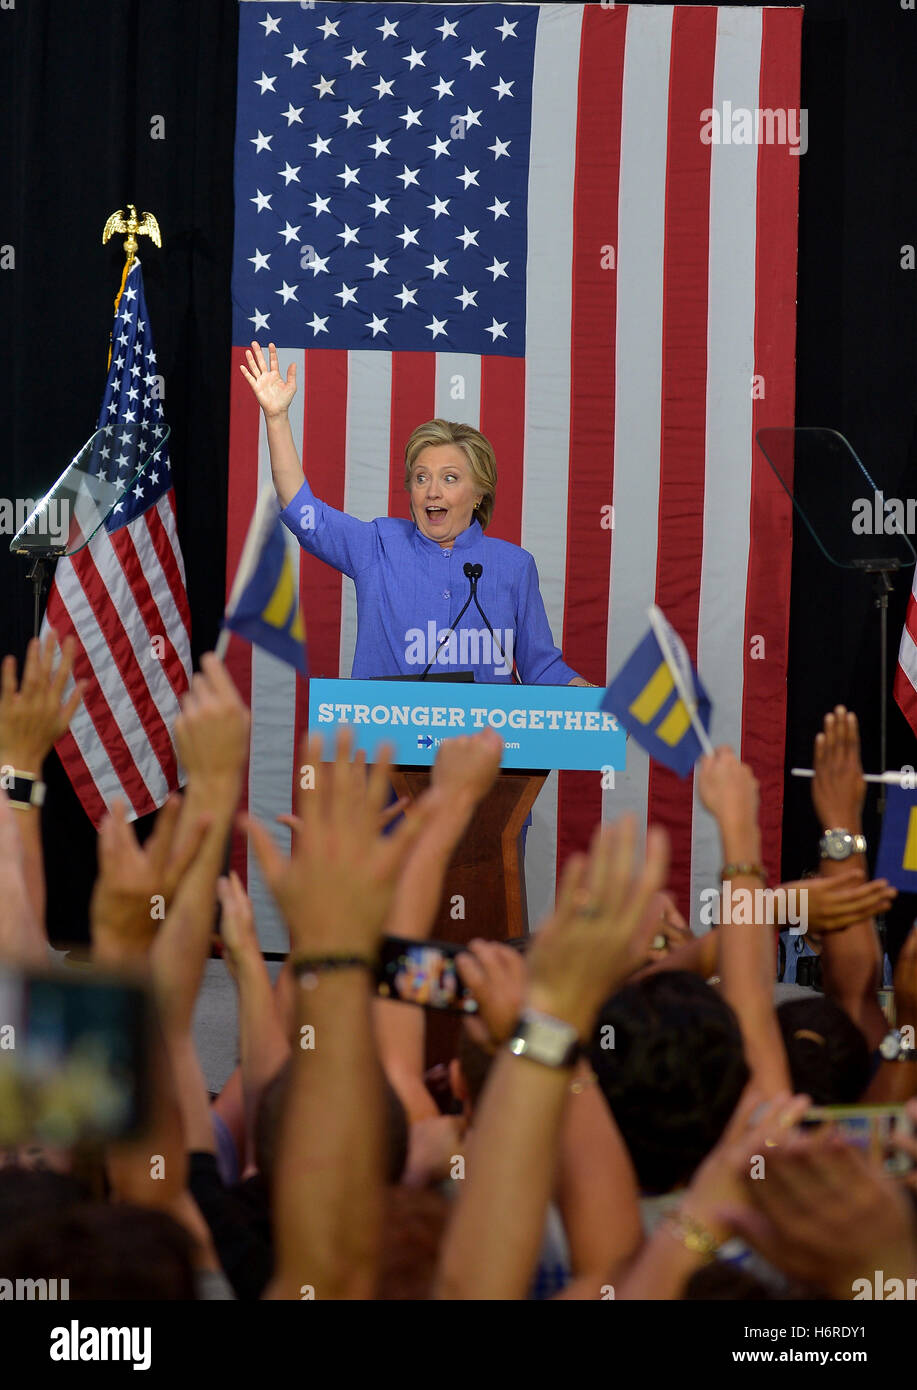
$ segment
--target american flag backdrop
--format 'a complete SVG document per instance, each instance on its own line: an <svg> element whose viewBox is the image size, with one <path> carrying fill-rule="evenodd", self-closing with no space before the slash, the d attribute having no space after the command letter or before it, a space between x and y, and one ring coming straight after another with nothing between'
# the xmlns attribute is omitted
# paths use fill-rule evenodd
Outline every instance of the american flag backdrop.
<svg viewBox="0 0 917 1390"><path fill-rule="evenodd" d="M491 534L522 545L535 556L548 615L567 662L588 679L605 684L643 635L653 601L682 635L714 702L713 741L739 747L761 781L766 861L779 869L791 532L791 504L753 443L758 427L793 423L798 155L779 142L701 139L705 111L798 110L801 9L687 6L348 4L315 5L242 0L239 38L228 581L232 580L260 483L271 476L260 412L237 366L250 339L278 344L282 371L295 360L299 384L290 419L315 494L362 519L409 515L403 485L403 445L414 426L435 416L473 423L494 443L499 477ZM686 914L719 868L712 821L696 806L693 784L650 762L631 741L627 769L607 791L594 774L553 773L537 801L525 855L530 914L535 921L553 897L557 869L599 821L629 809L672 830L674 888ZM307 722L307 687L290 669L234 640L227 660L254 713L247 804L267 821L290 807L299 737ZM311 557L301 556L301 592L312 675L349 676L357 627L352 583ZM239 843L236 865L249 878L266 946L284 938Z"/></svg>
<svg viewBox="0 0 917 1390"><path fill-rule="evenodd" d="M57 751L86 812L97 828L114 798L126 802L131 819L157 809L178 786L179 772L171 731L191 675L190 620L183 562L176 529L175 503L167 445L135 479L139 456L133 440L142 439L142 453L151 454L166 435L162 387L144 293L140 260L133 261L116 308L111 361L98 422L108 436L92 463L121 493L108 518L84 548L58 561L42 631L53 629L59 643L72 634L78 643L73 676L90 681L85 695Z"/></svg>

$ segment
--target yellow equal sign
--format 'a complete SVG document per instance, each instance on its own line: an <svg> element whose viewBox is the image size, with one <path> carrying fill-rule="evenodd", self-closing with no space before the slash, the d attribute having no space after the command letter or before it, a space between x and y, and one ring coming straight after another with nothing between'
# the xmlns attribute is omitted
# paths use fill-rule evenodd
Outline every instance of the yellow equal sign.
<svg viewBox="0 0 917 1390"><path fill-rule="evenodd" d="M910 808L909 814L906 837L902 863L904 870L917 871L917 806Z"/></svg>
<svg viewBox="0 0 917 1390"><path fill-rule="evenodd" d="M644 725L650 725L674 689L674 680L668 665L663 661L629 707L630 713ZM678 700L655 731L656 735L669 746L677 744L684 735L690 723L690 716L683 702Z"/></svg>
<svg viewBox="0 0 917 1390"><path fill-rule="evenodd" d="M292 637L298 640L304 640L305 634L301 614L295 593L293 567L287 552L273 593L262 614L263 620L270 625L282 631L289 631Z"/></svg>

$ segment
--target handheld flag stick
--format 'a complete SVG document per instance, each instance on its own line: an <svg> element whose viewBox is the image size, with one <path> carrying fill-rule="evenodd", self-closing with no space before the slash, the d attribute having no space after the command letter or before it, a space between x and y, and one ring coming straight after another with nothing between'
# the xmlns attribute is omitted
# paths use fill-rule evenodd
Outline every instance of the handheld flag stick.
<svg viewBox="0 0 917 1390"><path fill-rule="evenodd" d="M680 698L688 713L693 727L705 754L711 755L715 752L707 732L697 715L697 705L677 664L671 649L661 612L654 604L647 610L650 624L666 663L672 676Z"/></svg>
<svg viewBox="0 0 917 1390"><path fill-rule="evenodd" d="M914 778L915 774L913 770L907 771L890 771L880 774L863 774L863 780L869 783L898 786L906 786L909 779ZM814 769L800 768L791 768L791 776L813 778L815 774Z"/></svg>

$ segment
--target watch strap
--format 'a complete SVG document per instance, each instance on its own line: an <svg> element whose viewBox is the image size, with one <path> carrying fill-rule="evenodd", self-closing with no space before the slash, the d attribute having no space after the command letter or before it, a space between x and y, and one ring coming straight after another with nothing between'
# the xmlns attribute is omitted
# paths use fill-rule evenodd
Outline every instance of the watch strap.
<svg viewBox="0 0 917 1390"><path fill-rule="evenodd" d="M40 808L44 803L46 792L46 784L37 777L31 774L12 769L7 772L2 784L12 806L17 809Z"/></svg>
<svg viewBox="0 0 917 1390"><path fill-rule="evenodd" d="M566 1069L574 1066L582 1051L578 1033L574 1026L564 1021L534 1009L525 1009L519 1019L507 1046L513 1054L556 1069Z"/></svg>

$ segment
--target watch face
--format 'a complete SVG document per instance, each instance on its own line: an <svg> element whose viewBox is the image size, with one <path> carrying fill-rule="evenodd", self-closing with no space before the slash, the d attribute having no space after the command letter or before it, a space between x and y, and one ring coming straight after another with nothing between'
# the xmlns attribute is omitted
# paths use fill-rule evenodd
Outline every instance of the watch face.
<svg viewBox="0 0 917 1390"><path fill-rule="evenodd" d="M853 837L849 832L828 830L824 836L824 850L826 857L833 859L843 859L849 857L853 850Z"/></svg>

